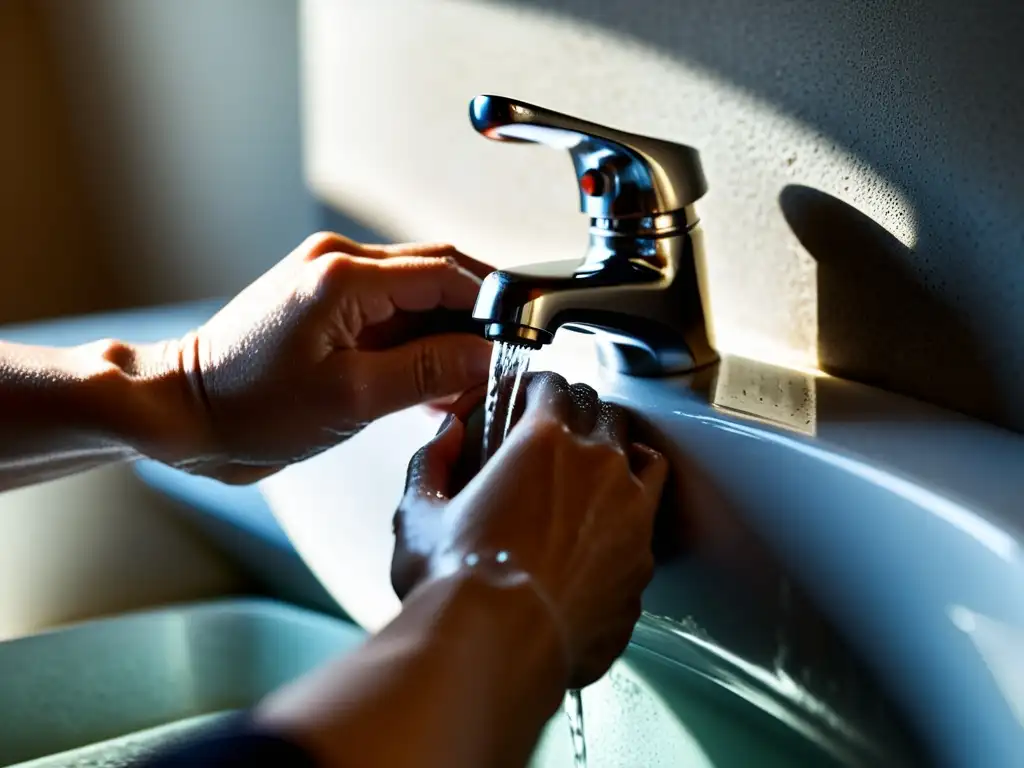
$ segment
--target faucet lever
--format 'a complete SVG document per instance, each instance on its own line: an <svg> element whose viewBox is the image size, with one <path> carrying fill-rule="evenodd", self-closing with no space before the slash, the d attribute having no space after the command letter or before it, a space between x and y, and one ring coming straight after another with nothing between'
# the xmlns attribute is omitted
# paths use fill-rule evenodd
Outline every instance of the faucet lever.
<svg viewBox="0 0 1024 768"><path fill-rule="evenodd" d="M540 107L499 96L479 95L470 104L470 120L475 129L484 136L499 141L536 143L568 150L573 161L579 190L581 211L596 219L609 219L654 217L683 210L706 194L707 186L697 150L688 146L616 130Z"/></svg>

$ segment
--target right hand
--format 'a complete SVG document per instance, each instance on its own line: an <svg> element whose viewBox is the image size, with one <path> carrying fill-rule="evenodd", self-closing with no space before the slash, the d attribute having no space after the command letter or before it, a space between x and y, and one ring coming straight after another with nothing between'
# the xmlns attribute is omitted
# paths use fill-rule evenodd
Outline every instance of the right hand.
<svg viewBox="0 0 1024 768"><path fill-rule="evenodd" d="M626 415L622 408L600 401L595 391L582 383L570 387L562 377L552 374L533 375L526 387L523 415L488 465L453 498L452 471L459 458L464 434L465 406L453 409L454 418L411 462L405 497L396 517L397 544L391 577L400 598L420 583L452 572L479 558L528 577L549 608L567 647L571 687L582 687L600 678L626 647L641 610L641 594L654 572L651 542L654 517L668 470L664 458L651 448L629 441Z"/></svg>
<svg viewBox="0 0 1024 768"><path fill-rule="evenodd" d="M490 345L471 326L469 316L483 276L491 269L448 245L414 244L384 246L359 244L333 233L313 235L236 297L204 325L179 341L164 345L164 367L183 379L180 391L190 393L189 418L175 420L172 440L163 429L151 443L138 446L145 455L232 483L250 483L338 444L381 416L412 406L459 394L486 381L490 363Z"/></svg>

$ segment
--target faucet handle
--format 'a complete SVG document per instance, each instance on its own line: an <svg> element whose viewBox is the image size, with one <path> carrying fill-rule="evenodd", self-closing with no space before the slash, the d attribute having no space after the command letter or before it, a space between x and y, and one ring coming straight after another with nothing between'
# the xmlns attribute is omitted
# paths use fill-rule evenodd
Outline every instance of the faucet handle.
<svg viewBox="0 0 1024 768"><path fill-rule="evenodd" d="M537 143L568 150L573 161L579 189L581 211L594 218L607 219L649 217L679 211L693 204L707 192L707 186L698 151L688 146L620 131L505 97L480 94L471 101L469 112L472 125L483 136L500 141Z"/></svg>

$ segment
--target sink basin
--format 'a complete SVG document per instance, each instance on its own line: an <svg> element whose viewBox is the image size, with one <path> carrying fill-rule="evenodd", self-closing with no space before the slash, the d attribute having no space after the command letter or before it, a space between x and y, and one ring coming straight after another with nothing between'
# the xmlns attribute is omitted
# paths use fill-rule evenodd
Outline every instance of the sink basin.
<svg viewBox="0 0 1024 768"><path fill-rule="evenodd" d="M530 368L556 370L637 412L645 438L669 455L674 475L657 536L659 568L644 598L646 614L634 637L633 654L652 654L673 669L685 668L707 683L698 706L673 708L663 703L687 686L661 668L644 675L663 687L630 710L631 686L604 680L584 695L619 713L614 719L634 753L619 765L657 765L641 757L648 747L664 755L686 755L686 746L673 750L667 733L688 733L694 718L725 700L756 712L795 739L796 733L842 764L982 766L1024 766L1024 570L1020 552L1024 522L1024 440L1011 433L898 396L820 374L726 356L720 364L689 376L653 381L603 374L587 337L561 332L553 345L536 354ZM380 421L337 448L281 473L260 485L266 499L307 563L350 617L371 630L383 625L400 608L388 582L392 516L411 453L434 434L439 417L414 408ZM670 725L652 734L644 708L657 700ZM749 764L705 755L706 765ZM601 748L593 747L592 763L602 764Z"/></svg>
<svg viewBox="0 0 1024 768"><path fill-rule="evenodd" d="M113 764L208 724L220 713L248 707L274 688L360 643L365 634L351 623L269 600L225 600L103 619L0 643L0 767L35 760L48 767Z"/></svg>
<svg viewBox="0 0 1024 768"><path fill-rule="evenodd" d="M268 600L239 600L177 607L95 621L0 644L0 662L4 683L0 696L0 764L31 768L76 768L99 765L119 768L159 748L202 733L236 711L252 705L267 692L330 658L356 648L365 634L347 622ZM825 744L721 690L719 685L682 664L636 645L584 697L593 768L629 765L741 766L838 765ZM572 764L570 740L563 716L553 717L533 757L530 768L566 768ZM658 630L646 625L639 632Z"/></svg>
<svg viewBox="0 0 1024 768"><path fill-rule="evenodd" d="M355 649L365 633L346 622L272 601L243 600L178 607L96 621L0 644L0 664L5 682L0 697L0 764L29 768L79 768L90 764L116 768L216 725L234 711L248 707L272 689L333 656ZM599 682L587 690L584 702L595 768L636 764L690 766L751 765L838 765L826 749L758 709L719 692L717 684L656 653L636 646ZM563 716L550 722L531 762L531 768L566 768L572 764L570 740Z"/></svg>

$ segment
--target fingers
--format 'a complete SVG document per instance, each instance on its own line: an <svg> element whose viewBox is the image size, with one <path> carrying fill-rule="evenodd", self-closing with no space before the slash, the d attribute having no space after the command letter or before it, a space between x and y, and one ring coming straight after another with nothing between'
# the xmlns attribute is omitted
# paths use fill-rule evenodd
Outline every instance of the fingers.
<svg viewBox="0 0 1024 768"><path fill-rule="evenodd" d="M329 253L341 253L359 255L363 253L364 246L348 238L333 232L323 231L309 236L290 254L290 258L296 258L303 261L313 261Z"/></svg>
<svg viewBox="0 0 1024 768"><path fill-rule="evenodd" d="M424 256L438 258L445 257L452 258L463 268L475 276L481 279L494 270L494 267L471 257L449 244L439 243L430 244L420 243L409 243L375 246L365 246L368 253L377 254L385 257L404 256Z"/></svg>
<svg viewBox="0 0 1024 768"><path fill-rule="evenodd" d="M454 259L458 265L476 277L481 279L494 270L494 267L459 251L455 246L445 243L412 243L379 245L359 243L337 233L325 231L308 236L291 254L304 261L312 261L330 253L347 254L372 258L411 257L446 258Z"/></svg>
<svg viewBox="0 0 1024 768"><path fill-rule="evenodd" d="M567 381L560 375L549 372L540 372L527 375L523 408L523 417L542 419L546 418L568 423L574 406Z"/></svg>
<svg viewBox="0 0 1024 768"><path fill-rule="evenodd" d="M356 301L367 324L381 322L389 318L394 310L421 312L441 308L464 310L473 308L480 285L478 278L449 257L399 256L386 259L376 259L364 256L340 255L324 265L325 278L328 282L330 295Z"/></svg>
<svg viewBox="0 0 1024 768"><path fill-rule="evenodd" d="M361 417L370 420L409 407L472 389L486 382L490 368L491 345L482 338L466 334L446 334L417 339L387 350L361 352L347 362L344 375L339 376L343 391L340 396L348 399L348 406L359 411Z"/></svg>
<svg viewBox="0 0 1024 768"><path fill-rule="evenodd" d="M569 422L570 427L577 435L590 435L596 425L600 410L601 402L596 391L588 385L581 383L575 383L569 389L569 393L572 403L571 416Z"/></svg>
<svg viewBox="0 0 1024 768"><path fill-rule="evenodd" d="M449 414L438 433L432 440L415 453L410 461L407 472L405 494L421 498L427 497L432 500L442 500L448 498L450 491L450 482L453 470L460 457L465 429L462 421L454 414Z"/></svg>

